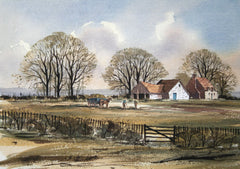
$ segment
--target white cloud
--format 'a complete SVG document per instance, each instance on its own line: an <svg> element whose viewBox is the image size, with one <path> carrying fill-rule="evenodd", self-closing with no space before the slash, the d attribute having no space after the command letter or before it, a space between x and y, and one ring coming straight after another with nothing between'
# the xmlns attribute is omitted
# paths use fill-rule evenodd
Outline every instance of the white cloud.
<svg viewBox="0 0 240 169"><path fill-rule="evenodd" d="M205 44L204 43L201 39L197 32L192 31L180 26L176 27L173 25L169 30L165 32L165 38L159 41L158 45L155 46L155 55L159 57L159 60L163 62L165 66L169 73L169 78L174 78L176 74L179 70L179 68L182 64L182 62L183 58L192 51L198 50L199 49L204 48Z"/></svg>
<svg viewBox="0 0 240 169"><path fill-rule="evenodd" d="M156 25L155 29L156 35L159 40L163 40L166 32L168 30L169 26L175 22L174 13L175 12L167 12L165 15L165 20L162 22Z"/></svg>
<svg viewBox="0 0 240 169"><path fill-rule="evenodd" d="M114 33L118 38L119 42L123 42L124 41L124 37L123 36L120 32L115 23L104 21L102 21L101 24L107 29L108 29Z"/></svg>
<svg viewBox="0 0 240 169"><path fill-rule="evenodd" d="M102 73L104 73L106 67L108 66L109 62L116 51L120 50L122 46L123 37L118 29L116 24L110 22L104 21L100 22L102 23L97 23L89 22L85 24L81 28L79 34L80 39L84 42L87 48L91 51L96 54L97 61L97 67L94 73L93 78L87 85L87 88L94 89L108 88L107 84L106 84L102 78Z"/></svg>
<svg viewBox="0 0 240 169"><path fill-rule="evenodd" d="M0 66L0 87L16 87L12 82L13 82L12 74L19 73L20 64L26 54L30 49L31 44L32 44L43 38L45 34L44 26L42 23L37 25L32 22L28 17L16 12L13 8L8 7L1 4L0 7L0 36L2 40L0 43L0 49L2 52L0 59L2 66Z"/></svg>
<svg viewBox="0 0 240 169"><path fill-rule="evenodd" d="M77 37L77 36L75 31L73 31L69 34L72 35L73 37Z"/></svg>
<svg viewBox="0 0 240 169"><path fill-rule="evenodd" d="M30 49L30 45L22 40L20 40L17 44L11 45L10 44L10 48L14 49L18 47L23 47L23 49L25 49L27 53Z"/></svg>
<svg viewBox="0 0 240 169"><path fill-rule="evenodd" d="M201 34L199 32L189 29L187 29L184 25L184 24L179 21L176 21L175 17L177 17L174 12L168 12L166 13L165 14L165 19L157 24L156 25L154 34L151 39L152 44L148 48L149 50L153 52L154 56L158 57L158 59L162 62L169 73L170 74L166 77L169 78L174 78L176 74L179 70L179 68L182 64L182 61L184 57L192 51L194 51L205 47L206 46L204 42L201 38Z"/></svg>

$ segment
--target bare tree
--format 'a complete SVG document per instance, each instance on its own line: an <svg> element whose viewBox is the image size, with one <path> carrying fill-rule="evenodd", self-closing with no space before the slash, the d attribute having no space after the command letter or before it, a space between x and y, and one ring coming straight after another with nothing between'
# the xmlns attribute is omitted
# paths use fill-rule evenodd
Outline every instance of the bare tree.
<svg viewBox="0 0 240 169"><path fill-rule="evenodd" d="M55 95L56 97L60 97L60 93L63 87L64 83L63 78L64 80L64 61L67 55L68 51L68 45L67 47L69 36L62 32L56 32L51 35L46 37L45 39L51 46L51 52L50 50L51 55L53 58L52 62L53 74L53 86L55 90Z"/></svg>
<svg viewBox="0 0 240 169"><path fill-rule="evenodd" d="M223 96L223 95L227 95L233 90L237 83L237 79L232 70L230 66L223 63L221 59L217 55L217 54L206 49L202 49L194 52L192 52L188 55L187 55L181 68L184 72L185 73L196 73L201 77L207 78L208 80L212 82L219 91L219 94Z"/></svg>
<svg viewBox="0 0 240 169"><path fill-rule="evenodd" d="M237 78L235 74L233 72L230 66L228 65L224 65L221 67L221 71L219 71L214 81L215 81L216 86L218 89L220 97L221 96L225 96L230 95L231 91L233 91L237 84Z"/></svg>
<svg viewBox="0 0 240 169"><path fill-rule="evenodd" d="M203 49L192 52L188 55L186 57L182 66L182 69L187 73L196 73L201 77L207 78L209 81L213 81L215 77L221 68L222 64L222 63L221 59L217 56L217 54L206 49Z"/></svg>
<svg viewBox="0 0 240 169"><path fill-rule="evenodd" d="M72 97L74 93L74 85L76 85L82 81L82 80L87 81L92 75L93 70L96 68L96 58L94 54L89 52L82 41L81 40L70 35L68 39L68 51L66 56L65 59L64 67L67 75L67 85L69 89L69 95Z"/></svg>
<svg viewBox="0 0 240 169"><path fill-rule="evenodd" d="M70 96L73 96L74 86L82 80L84 79L86 81L91 77L93 69L96 67L96 59L94 54L90 53L81 40L70 35L66 35L65 33L61 32L57 32L48 36L34 44L31 49L26 55L24 60L21 64L21 71L24 78L29 82L33 83L33 86L37 86L42 85L44 93L48 98L51 88L51 87L55 88L55 94L58 98L60 96L60 92L64 85L68 85L70 92Z"/></svg>
<svg viewBox="0 0 240 169"><path fill-rule="evenodd" d="M53 58L50 53L50 45L43 40L41 40L34 44L31 49L26 55L24 60L21 64L21 68L20 69L23 75L23 77L29 81L33 82L34 86L35 85L39 83L43 86L45 92L45 96L48 97L49 95L50 86L50 82L52 77L52 66L51 61L52 63Z"/></svg>
<svg viewBox="0 0 240 169"><path fill-rule="evenodd" d="M148 82L154 82L167 75L168 73L160 62L154 57L150 54L144 50L137 48L127 48L117 52L112 58L110 64L106 69L105 74L103 74L103 76L104 80L108 82L108 84L111 88L112 89L120 89L125 88L128 92L129 97L131 94L132 87L141 81Z"/></svg>
<svg viewBox="0 0 240 169"><path fill-rule="evenodd" d="M163 66L161 62L160 62L151 54L144 50L137 48L130 48L128 49L127 50L129 55L131 55L133 60L132 59L132 63L134 68L134 78L136 83L134 84L138 84L140 81L147 82L155 82L159 81L160 78L165 77L168 73Z"/></svg>
<svg viewBox="0 0 240 169"><path fill-rule="evenodd" d="M124 88L128 90L128 94L130 95L131 93L134 70L133 67L131 60L132 60L131 56L127 55L125 55L125 50L121 50L123 51L119 51L113 56L109 66L106 69L105 74L103 74L103 78L108 82L108 85L112 88L110 89L115 89L119 88L120 89Z"/></svg>

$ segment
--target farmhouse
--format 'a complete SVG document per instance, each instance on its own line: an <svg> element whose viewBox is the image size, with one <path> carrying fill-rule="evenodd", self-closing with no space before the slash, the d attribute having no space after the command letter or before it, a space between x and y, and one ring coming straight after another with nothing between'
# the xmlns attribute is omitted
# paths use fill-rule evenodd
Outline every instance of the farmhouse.
<svg viewBox="0 0 240 169"><path fill-rule="evenodd" d="M137 99L149 99L153 100L158 99L180 100L187 100L189 99L189 95L187 91L179 80L174 79L172 80L161 80L156 84L157 85L144 82L140 82L133 88L132 93L132 98Z"/></svg>
<svg viewBox="0 0 240 169"><path fill-rule="evenodd" d="M197 99L204 99L209 100L218 99L218 94L217 92L209 80L205 78L196 77L196 74L193 74L191 78L186 87L190 95L190 98Z"/></svg>

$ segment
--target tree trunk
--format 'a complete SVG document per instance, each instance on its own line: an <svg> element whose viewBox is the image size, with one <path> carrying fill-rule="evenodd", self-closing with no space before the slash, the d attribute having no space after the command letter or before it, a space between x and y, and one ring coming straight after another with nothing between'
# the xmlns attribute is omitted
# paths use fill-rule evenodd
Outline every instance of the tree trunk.
<svg viewBox="0 0 240 169"><path fill-rule="evenodd" d="M47 81L46 86L46 94L45 92L47 98L49 95L49 85Z"/></svg>
<svg viewBox="0 0 240 169"><path fill-rule="evenodd" d="M74 95L73 90L73 83L71 81L70 86L70 97L73 98L73 93Z"/></svg>

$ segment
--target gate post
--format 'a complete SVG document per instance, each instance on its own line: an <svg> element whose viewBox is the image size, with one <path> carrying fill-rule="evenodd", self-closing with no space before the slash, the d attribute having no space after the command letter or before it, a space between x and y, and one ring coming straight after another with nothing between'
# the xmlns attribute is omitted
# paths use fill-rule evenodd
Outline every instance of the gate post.
<svg viewBox="0 0 240 169"><path fill-rule="evenodd" d="M173 144L175 144L176 134L176 126L174 126L173 141Z"/></svg>
<svg viewBox="0 0 240 169"><path fill-rule="evenodd" d="M143 137L144 141L143 139L145 145L146 143L146 124L144 124L143 130L143 134L144 134L143 136L144 138Z"/></svg>

